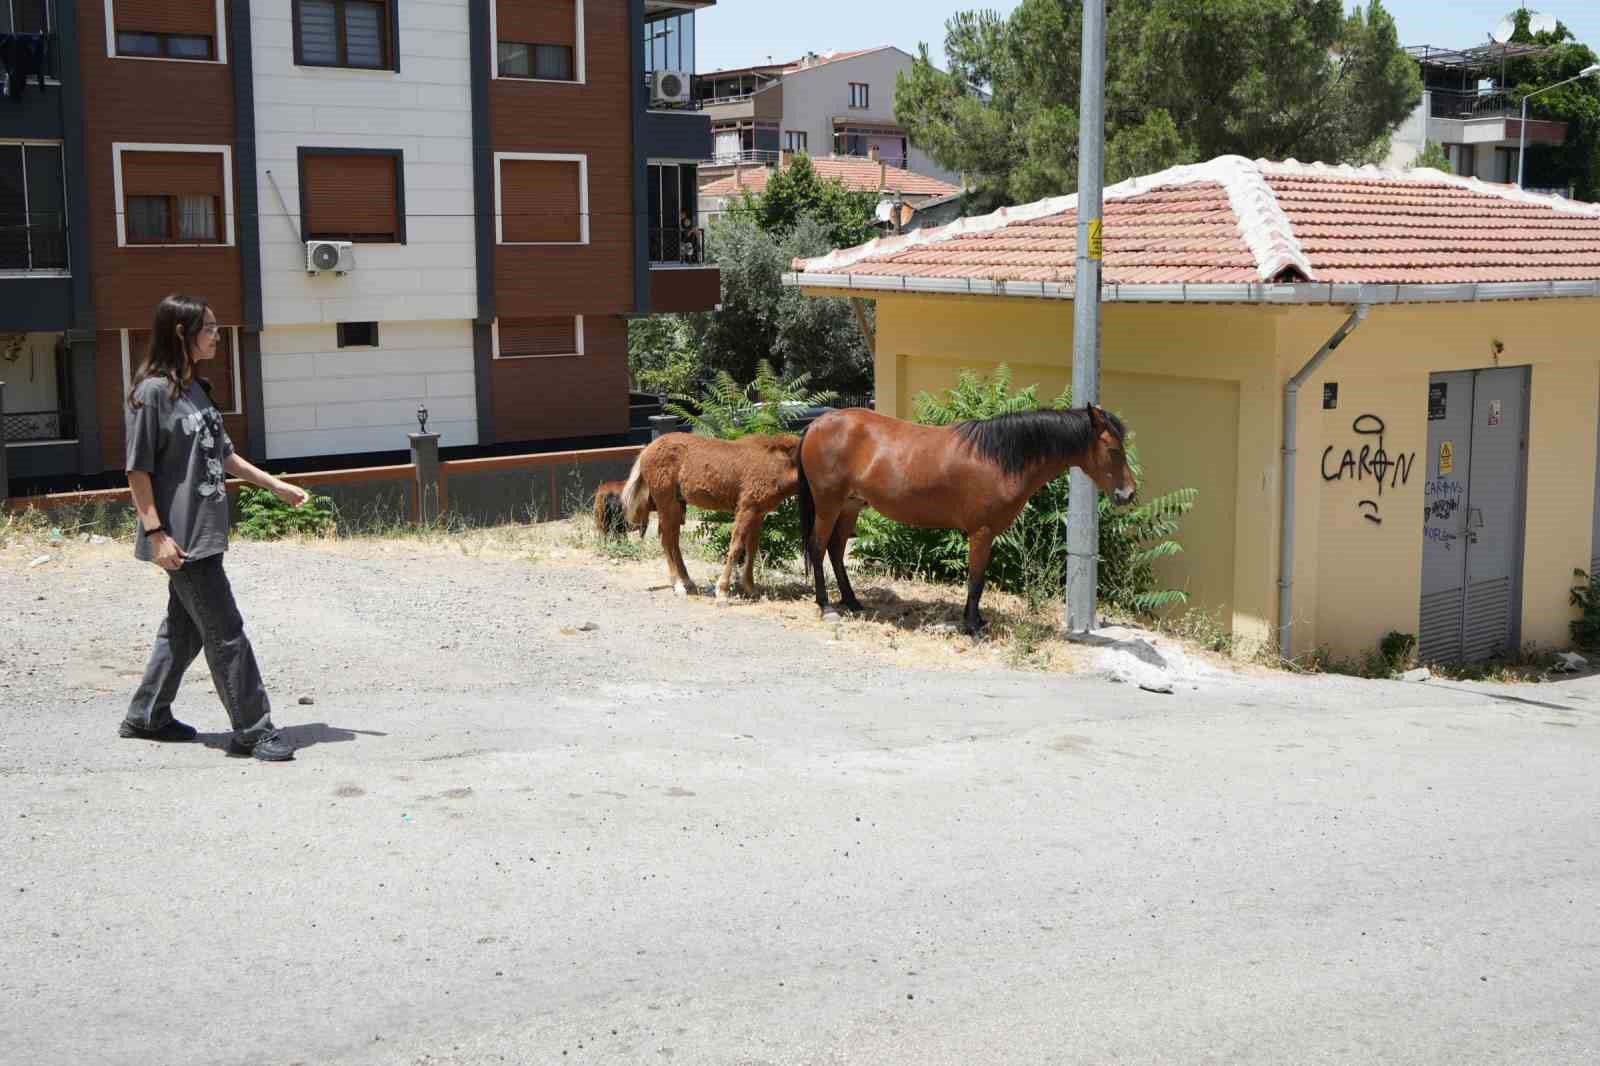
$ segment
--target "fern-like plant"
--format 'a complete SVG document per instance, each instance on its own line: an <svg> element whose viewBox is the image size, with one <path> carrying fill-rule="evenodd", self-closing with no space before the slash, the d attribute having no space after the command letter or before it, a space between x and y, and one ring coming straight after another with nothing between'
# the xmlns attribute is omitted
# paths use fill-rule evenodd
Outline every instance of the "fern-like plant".
<svg viewBox="0 0 1600 1066"><path fill-rule="evenodd" d="M809 373L786 380L776 373L768 360L760 361L755 379L748 385L740 385L727 371L720 371L698 398L680 396L666 406L668 412L689 422L697 434L729 440L754 434L775 435L794 432L789 420L802 409L830 404L837 396L831 391L809 389ZM759 552L770 562L785 562L798 558L803 547L797 503L790 499L764 521L759 540ZM733 516L726 512L696 511L695 537L703 542L707 553L721 559L726 554L732 535Z"/></svg>
<svg viewBox="0 0 1600 1066"><path fill-rule="evenodd" d="M1102 602L1144 614L1157 614L1187 602L1186 591L1160 588L1155 575L1155 563L1182 551L1176 536L1183 516L1191 510L1199 492L1191 488L1167 493L1130 508L1116 508L1108 499L1099 499L1100 537L1099 591ZM992 583L1028 598L1036 607L1060 597L1066 573L1069 478L1061 477L1043 487L1029 502L1014 524L995 540L987 577ZM853 550L856 557L898 576L916 576L945 581L966 580L968 542L964 532L907 527L870 510L862 513ZM941 395L919 394L912 405L917 422L940 425L1042 408L1034 385L1013 392L1011 370L1002 364L988 377L962 370L955 386ZM1070 388L1048 403L1048 409L1065 410L1071 403ZM1130 439L1126 452L1137 476L1142 475L1136 445Z"/></svg>

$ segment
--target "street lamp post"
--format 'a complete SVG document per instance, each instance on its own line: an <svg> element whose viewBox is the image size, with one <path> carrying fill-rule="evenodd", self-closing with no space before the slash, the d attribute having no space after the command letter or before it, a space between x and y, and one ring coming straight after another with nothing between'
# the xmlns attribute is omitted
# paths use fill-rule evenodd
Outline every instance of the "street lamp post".
<svg viewBox="0 0 1600 1066"><path fill-rule="evenodd" d="M1526 146L1527 101L1533 97L1560 87L1585 77L1600 74L1600 63L1586 67L1575 76L1527 94L1521 100L1521 121L1519 125L1519 145L1517 187L1523 189L1525 144Z"/></svg>

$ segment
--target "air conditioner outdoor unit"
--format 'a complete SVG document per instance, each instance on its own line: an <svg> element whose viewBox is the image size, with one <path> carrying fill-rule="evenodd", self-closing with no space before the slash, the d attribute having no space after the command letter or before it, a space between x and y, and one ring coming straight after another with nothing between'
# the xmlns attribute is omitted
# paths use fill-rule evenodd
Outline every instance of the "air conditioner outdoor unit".
<svg viewBox="0 0 1600 1066"><path fill-rule="evenodd" d="M342 275L354 269L355 265L352 242L345 241L311 240L306 242L306 270L308 274L331 272Z"/></svg>
<svg viewBox="0 0 1600 1066"><path fill-rule="evenodd" d="M652 103L689 103L692 98L692 76L689 72L679 71L664 70L655 72L652 81Z"/></svg>

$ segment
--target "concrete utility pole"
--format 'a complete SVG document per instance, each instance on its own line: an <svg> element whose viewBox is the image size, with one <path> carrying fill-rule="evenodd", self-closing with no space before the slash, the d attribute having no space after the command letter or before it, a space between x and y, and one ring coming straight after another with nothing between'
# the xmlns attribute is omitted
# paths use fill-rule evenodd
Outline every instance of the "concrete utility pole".
<svg viewBox="0 0 1600 1066"><path fill-rule="evenodd" d="M1104 162L1104 89L1106 29L1105 0L1084 0L1081 68L1077 254L1075 280L1072 399L1079 406L1099 401L1100 315ZM1098 487L1078 469L1072 468L1070 484L1066 621L1068 633L1085 634L1094 628L1097 599L1098 516Z"/></svg>

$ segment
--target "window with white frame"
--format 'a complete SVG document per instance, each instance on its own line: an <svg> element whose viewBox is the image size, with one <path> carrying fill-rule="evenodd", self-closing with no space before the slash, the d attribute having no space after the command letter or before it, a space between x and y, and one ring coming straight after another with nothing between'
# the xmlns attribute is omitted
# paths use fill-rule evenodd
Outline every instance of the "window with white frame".
<svg viewBox="0 0 1600 1066"><path fill-rule="evenodd" d="M113 149L118 241L119 246L233 245L234 241L231 151L226 145L200 145L114 144Z"/></svg>
<svg viewBox="0 0 1600 1066"><path fill-rule="evenodd" d="M584 0L491 0L495 47L496 77L547 81L580 82L585 81L584 40Z"/></svg>
<svg viewBox="0 0 1600 1066"><path fill-rule="evenodd" d="M579 356L584 354L583 316L506 317L497 319L493 327L494 359L519 359Z"/></svg>
<svg viewBox="0 0 1600 1066"><path fill-rule="evenodd" d="M590 239L587 158L583 155L532 153L495 153L497 237L501 244L588 244Z"/></svg>

